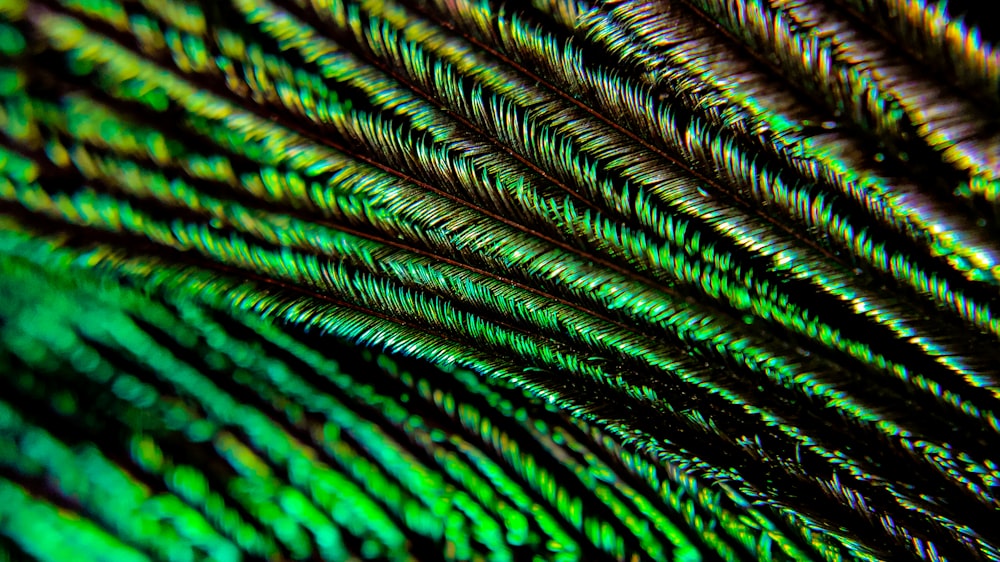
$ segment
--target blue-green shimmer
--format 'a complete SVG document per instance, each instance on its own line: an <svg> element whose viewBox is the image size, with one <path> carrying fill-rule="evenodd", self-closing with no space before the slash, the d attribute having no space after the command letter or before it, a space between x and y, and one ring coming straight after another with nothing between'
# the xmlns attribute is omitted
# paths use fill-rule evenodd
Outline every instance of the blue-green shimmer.
<svg viewBox="0 0 1000 562"><path fill-rule="evenodd" d="M897 560L1000 560L1000 252L996 210L1000 192L1000 29L974 8L912 0L674 0L670 1L506 0L0 0L0 540L0 557L52 560Z"/></svg>

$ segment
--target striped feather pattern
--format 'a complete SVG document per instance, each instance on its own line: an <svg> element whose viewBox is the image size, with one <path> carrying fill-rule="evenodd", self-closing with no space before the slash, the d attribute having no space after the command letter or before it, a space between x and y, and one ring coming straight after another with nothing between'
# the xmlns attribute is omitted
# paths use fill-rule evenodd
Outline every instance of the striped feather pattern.
<svg viewBox="0 0 1000 562"><path fill-rule="evenodd" d="M96 560L305 559L1000 560L1000 319L1000 252L995 213L1000 176L996 28L975 9L900 0L580 1L430 0L0 0L0 354L4 372L0 416L8 442L0 452L0 547L15 556L62 561L69 549Z"/></svg>

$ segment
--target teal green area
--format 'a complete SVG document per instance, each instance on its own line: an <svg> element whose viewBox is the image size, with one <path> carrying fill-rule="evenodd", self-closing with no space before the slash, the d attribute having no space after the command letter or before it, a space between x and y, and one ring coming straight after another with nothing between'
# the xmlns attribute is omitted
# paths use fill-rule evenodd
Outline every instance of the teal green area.
<svg viewBox="0 0 1000 562"><path fill-rule="evenodd" d="M997 207L1000 190L1000 29L971 4L909 0L678 0L669 2L574 0L0 0L0 560L637 560L1000 560L1000 244Z"/></svg>

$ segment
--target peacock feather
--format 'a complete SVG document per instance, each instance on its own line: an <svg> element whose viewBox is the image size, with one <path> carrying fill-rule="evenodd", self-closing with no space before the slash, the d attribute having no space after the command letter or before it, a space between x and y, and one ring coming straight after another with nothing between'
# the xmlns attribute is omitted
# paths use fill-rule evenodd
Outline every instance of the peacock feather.
<svg viewBox="0 0 1000 562"><path fill-rule="evenodd" d="M1000 30L987 3L883 0L0 0L0 560L90 561L390 560L975 560L1000 562Z"/></svg>

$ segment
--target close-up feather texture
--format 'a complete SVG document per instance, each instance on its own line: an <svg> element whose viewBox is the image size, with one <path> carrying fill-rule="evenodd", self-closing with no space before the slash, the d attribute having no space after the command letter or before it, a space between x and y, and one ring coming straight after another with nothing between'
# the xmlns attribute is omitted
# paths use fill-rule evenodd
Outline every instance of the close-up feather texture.
<svg viewBox="0 0 1000 562"><path fill-rule="evenodd" d="M989 2L884 0L0 0L0 561L500 560L927 560L1000 561L1000 25Z"/></svg>

